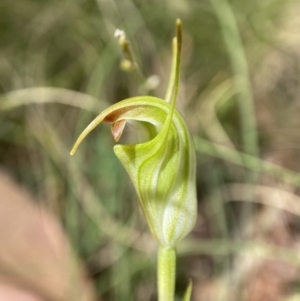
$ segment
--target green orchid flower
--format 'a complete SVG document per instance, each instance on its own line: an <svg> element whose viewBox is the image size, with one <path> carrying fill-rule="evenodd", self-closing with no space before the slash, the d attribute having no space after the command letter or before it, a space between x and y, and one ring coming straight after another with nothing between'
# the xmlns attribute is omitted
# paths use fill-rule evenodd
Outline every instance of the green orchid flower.
<svg viewBox="0 0 300 301"><path fill-rule="evenodd" d="M117 142L121 136L127 121L133 120L142 122L147 129L150 140L144 143L128 145L116 145L113 150L127 171L133 183L139 198L142 209L151 231L161 246L168 246L172 247L181 239L189 233L194 226L197 215L196 201L195 168L195 153L193 141L182 116L175 108L178 87L181 41L181 23L178 22L177 38L173 41L173 51L174 55L172 72L166 100L148 96L142 96L129 98L112 105L97 116L80 135L71 152L73 154L83 139L102 121L112 123L112 135Z"/></svg>
<svg viewBox="0 0 300 301"><path fill-rule="evenodd" d="M177 38L174 38L173 47L174 59L169 87L165 100L156 97L144 96L129 98L112 105L97 116L80 135L71 152L72 155L84 138L102 121L112 123L112 132L114 139L118 141L127 122L133 120L141 122L147 129L150 140L144 143L128 145L116 145L113 150L127 171L133 183L139 198L142 209L151 231L161 246L175 246L177 242L189 233L193 227L197 216L195 180L195 152L192 138L188 130L183 118L175 108L178 87L181 39L181 23L178 22Z"/></svg>
<svg viewBox="0 0 300 301"><path fill-rule="evenodd" d="M112 123L112 132L116 141L120 138L127 120L135 120L150 123L149 132L153 138L148 142L130 145L116 145L113 150L126 169L136 189L143 211L153 235L162 246L174 246L176 242L189 233L194 224L196 216L195 165L195 155L192 140L181 115L163 100L153 97L145 96L126 99L104 110L86 129L79 138L78 144L97 124L103 121Z"/></svg>
<svg viewBox="0 0 300 301"><path fill-rule="evenodd" d="M159 98L147 96L133 97L119 102L106 109L95 118L80 135L71 151L72 156L81 142L97 125L103 121L112 124L112 134L116 142L120 139L127 122L139 122L147 131L149 138L146 142L128 145L117 144L113 147L115 153L127 171L135 187L145 217L152 233L159 243L160 247L158 254L158 301L174 301L176 258L175 247L178 241L187 235L194 226L197 216L196 181L196 161L193 141L183 118L175 108L179 84L180 58L182 38L181 20L176 20L177 36L173 40L173 60L170 78L165 100ZM192 285L190 281L184 296L184 301L190 301Z"/></svg>

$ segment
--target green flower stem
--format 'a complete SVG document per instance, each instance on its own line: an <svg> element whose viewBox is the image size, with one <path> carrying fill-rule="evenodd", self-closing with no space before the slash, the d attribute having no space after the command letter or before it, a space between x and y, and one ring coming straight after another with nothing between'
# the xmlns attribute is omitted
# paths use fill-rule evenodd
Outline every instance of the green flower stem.
<svg viewBox="0 0 300 301"><path fill-rule="evenodd" d="M168 247L160 247L158 254L158 301L174 301L175 282L176 268L176 252L174 248Z"/></svg>

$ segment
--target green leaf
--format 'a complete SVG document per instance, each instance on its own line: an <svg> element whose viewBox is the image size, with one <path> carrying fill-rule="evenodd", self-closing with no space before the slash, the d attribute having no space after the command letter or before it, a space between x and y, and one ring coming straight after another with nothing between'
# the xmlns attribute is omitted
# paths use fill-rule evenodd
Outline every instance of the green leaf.
<svg viewBox="0 0 300 301"><path fill-rule="evenodd" d="M186 289L185 293L183 297L183 301L189 301L191 300L192 286L192 281L190 278L189 283Z"/></svg>

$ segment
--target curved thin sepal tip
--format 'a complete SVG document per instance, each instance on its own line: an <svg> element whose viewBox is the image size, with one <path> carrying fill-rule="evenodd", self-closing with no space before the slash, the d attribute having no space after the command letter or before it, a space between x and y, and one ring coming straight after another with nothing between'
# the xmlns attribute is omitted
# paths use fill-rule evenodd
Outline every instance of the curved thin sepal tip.
<svg viewBox="0 0 300 301"><path fill-rule="evenodd" d="M80 139L78 138L70 152L70 155L73 156L82 140L83 139Z"/></svg>
<svg viewBox="0 0 300 301"><path fill-rule="evenodd" d="M181 38L182 34L182 23L180 19L177 19L176 22L176 36Z"/></svg>
<svg viewBox="0 0 300 301"><path fill-rule="evenodd" d="M176 21L176 25L177 29L179 26L181 28L182 27L182 23L180 19L178 18Z"/></svg>
<svg viewBox="0 0 300 301"><path fill-rule="evenodd" d="M82 139L79 137L72 148L70 152L71 157L72 156L72 154L73 156L76 151L79 145L83 139Z"/></svg>
<svg viewBox="0 0 300 301"><path fill-rule="evenodd" d="M109 108L108 108L102 112L88 125L80 135L76 141L70 153L70 155L73 155L77 149L78 147L84 139L97 125L101 123L106 116L113 111Z"/></svg>
<svg viewBox="0 0 300 301"><path fill-rule="evenodd" d="M70 152L71 157L76 151L78 147L79 146L86 135L86 128L81 135L79 137L75 143L71 151Z"/></svg>
<svg viewBox="0 0 300 301"><path fill-rule="evenodd" d="M83 139L82 137L81 139L82 133L79 138L78 138L70 152L71 157L72 156L72 154L73 156L76 151L78 147Z"/></svg>
<svg viewBox="0 0 300 301"><path fill-rule="evenodd" d="M189 283L187 287L182 300L185 301L189 301L191 300L192 286L192 281L193 280L189 279Z"/></svg>

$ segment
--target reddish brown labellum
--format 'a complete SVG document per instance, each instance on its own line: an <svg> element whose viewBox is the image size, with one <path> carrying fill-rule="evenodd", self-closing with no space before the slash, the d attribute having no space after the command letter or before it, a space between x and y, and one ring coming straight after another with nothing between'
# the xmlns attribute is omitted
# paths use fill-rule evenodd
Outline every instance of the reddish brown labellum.
<svg viewBox="0 0 300 301"><path fill-rule="evenodd" d="M120 120L116 122L112 125L111 130L113 137L116 142L118 142L123 132L126 122L126 120Z"/></svg>

